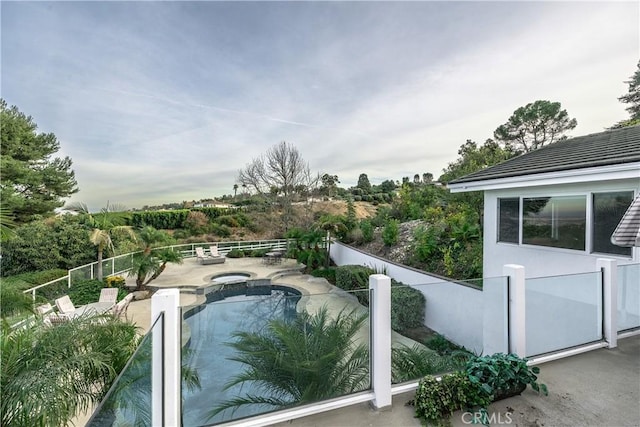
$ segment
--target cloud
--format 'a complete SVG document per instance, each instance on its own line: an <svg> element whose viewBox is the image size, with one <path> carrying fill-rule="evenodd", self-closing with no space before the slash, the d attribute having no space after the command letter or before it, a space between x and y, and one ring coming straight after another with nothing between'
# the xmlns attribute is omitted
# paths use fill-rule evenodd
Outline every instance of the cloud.
<svg viewBox="0 0 640 427"><path fill-rule="evenodd" d="M133 207L231 194L237 170L283 139L295 145L314 170L338 175L343 186L355 185L359 173L367 173L373 183L429 171L437 177L467 138L482 142L520 106L538 99L558 100L580 124L573 135L596 132L627 116L618 100L638 60L638 5L633 3L316 2L89 2L47 3L2 3L2 97L33 117L43 131L54 132L62 144L61 154L71 156L81 191L74 198L96 209L113 199Z"/></svg>

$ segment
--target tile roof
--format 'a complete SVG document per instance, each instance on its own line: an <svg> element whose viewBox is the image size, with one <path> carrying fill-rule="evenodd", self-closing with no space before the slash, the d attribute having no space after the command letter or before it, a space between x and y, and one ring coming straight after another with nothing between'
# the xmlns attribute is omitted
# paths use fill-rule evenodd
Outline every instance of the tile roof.
<svg viewBox="0 0 640 427"><path fill-rule="evenodd" d="M551 144L534 151L519 156L498 164L451 181L450 184L466 183L471 182L520 176L534 174L611 165L633 162L640 162L640 125L628 127L573 138Z"/></svg>

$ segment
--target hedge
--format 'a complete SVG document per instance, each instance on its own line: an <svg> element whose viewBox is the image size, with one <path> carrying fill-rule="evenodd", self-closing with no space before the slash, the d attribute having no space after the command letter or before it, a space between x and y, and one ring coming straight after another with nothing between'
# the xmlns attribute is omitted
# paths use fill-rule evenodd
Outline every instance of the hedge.
<svg viewBox="0 0 640 427"><path fill-rule="evenodd" d="M393 330L402 332L408 329L422 326L424 321L426 300L423 294L418 290L392 280L391 299L391 325ZM369 293L362 291L368 289L369 275L376 273L372 268L359 265L347 265L335 267L335 282L337 287L347 291L354 291L361 290L354 293L360 303L365 306L369 307Z"/></svg>

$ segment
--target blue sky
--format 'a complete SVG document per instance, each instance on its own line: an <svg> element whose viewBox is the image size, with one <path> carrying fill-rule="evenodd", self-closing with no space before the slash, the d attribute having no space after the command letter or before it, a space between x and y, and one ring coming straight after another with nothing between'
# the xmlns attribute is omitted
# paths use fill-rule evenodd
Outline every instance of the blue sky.
<svg viewBox="0 0 640 427"><path fill-rule="evenodd" d="M295 145L314 172L336 174L344 187L355 185L360 173L366 173L373 184L431 171L437 178L467 138L482 142L520 106L539 99L558 100L579 123L572 136L598 132L629 115L617 98L628 91L625 82L634 72L639 58L640 15L639 2L206 2L1 2L1 97L35 119L40 131L56 133L61 145L60 155L70 155L80 190L71 200L85 202L93 211L113 201L131 207L232 194L237 171L281 140Z"/></svg>

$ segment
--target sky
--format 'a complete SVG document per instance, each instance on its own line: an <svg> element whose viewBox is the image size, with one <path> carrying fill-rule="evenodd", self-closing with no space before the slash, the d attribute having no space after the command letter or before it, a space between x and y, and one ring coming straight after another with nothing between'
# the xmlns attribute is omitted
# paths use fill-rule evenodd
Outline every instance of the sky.
<svg viewBox="0 0 640 427"><path fill-rule="evenodd" d="M79 191L69 201L86 203L93 212L113 202L132 208L232 194L238 171L282 140L295 146L314 173L338 175L341 188L356 185L359 174L366 173L372 185L428 172L438 177L468 138L483 143L519 107L539 99L558 101L579 124L569 135L578 136L601 131L629 115L617 98L629 91L626 82L636 70L640 54L640 2L337 2L218 2L214 1L82 2L1 2L0 95L9 103L34 118L40 132L54 132L60 143L59 157L71 157Z"/></svg>

